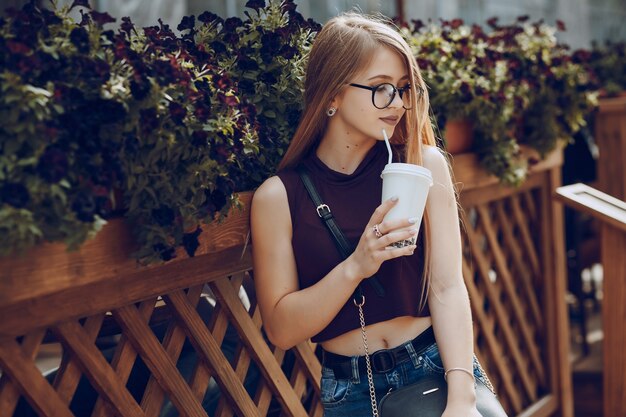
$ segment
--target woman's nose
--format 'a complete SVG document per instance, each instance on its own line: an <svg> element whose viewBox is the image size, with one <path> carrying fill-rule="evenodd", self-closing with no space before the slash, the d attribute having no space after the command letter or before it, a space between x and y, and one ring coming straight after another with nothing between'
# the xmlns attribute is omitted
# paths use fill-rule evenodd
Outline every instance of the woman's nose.
<svg viewBox="0 0 626 417"><path fill-rule="evenodd" d="M389 107L396 108L403 107L404 103L402 99L398 90L396 88L394 96L391 102L388 106Z"/></svg>

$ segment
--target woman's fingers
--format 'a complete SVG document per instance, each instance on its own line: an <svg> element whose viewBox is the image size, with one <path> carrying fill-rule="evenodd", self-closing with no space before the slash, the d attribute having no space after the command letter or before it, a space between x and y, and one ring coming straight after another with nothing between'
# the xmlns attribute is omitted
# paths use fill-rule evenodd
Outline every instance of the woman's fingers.
<svg viewBox="0 0 626 417"><path fill-rule="evenodd" d="M370 228L377 224L379 224L383 221L384 217L398 201L398 197L395 196L387 200L377 207L372 215L368 224Z"/></svg>
<svg viewBox="0 0 626 417"><path fill-rule="evenodd" d="M385 221L373 226L374 233L377 229L381 235L387 235L392 232L400 229L404 229L415 225L415 219L403 219L399 220ZM379 236L377 237L383 237Z"/></svg>
<svg viewBox="0 0 626 417"><path fill-rule="evenodd" d="M350 257L350 261L360 277L367 277L373 275L380 267L381 263L387 260L403 256L412 255L416 247L415 245L410 245L400 248L393 247L392 245L415 237L417 233L416 219L405 219L389 221L383 221L386 214L391 210L398 200L397 198L391 198L382 203L373 213L357 247Z"/></svg>
<svg viewBox="0 0 626 417"><path fill-rule="evenodd" d="M387 249L381 252L381 256L383 261L392 259L397 258L403 256L408 256L413 255L417 245L410 245L401 248L397 248Z"/></svg>
<svg viewBox="0 0 626 417"><path fill-rule="evenodd" d="M409 239L413 237L417 234L417 229L413 228L396 231L385 234L376 241L376 245L378 249L385 248L397 242L402 241Z"/></svg>

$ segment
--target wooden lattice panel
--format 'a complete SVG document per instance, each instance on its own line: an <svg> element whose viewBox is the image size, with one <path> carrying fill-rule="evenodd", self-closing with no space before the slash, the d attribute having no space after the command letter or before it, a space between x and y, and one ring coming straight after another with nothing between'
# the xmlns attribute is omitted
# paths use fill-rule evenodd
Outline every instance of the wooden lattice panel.
<svg viewBox="0 0 626 417"><path fill-rule="evenodd" d="M206 225L196 257L189 258L184 255L162 265L139 268L127 255L133 251L132 237L121 219L113 220L77 253L69 254L62 245L46 244L31 249L26 257L0 259L0 417L17 415L27 402L41 416L273 416L321 417L320 386L321 367L313 344L305 342L286 352L271 346L264 337L260 315L251 288L251 251L248 245L250 192L242 196L244 211L233 211L225 223ZM533 168L533 173L519 190L505 187L479 169L473 154L456 157L453 165L456 179L463 184L460 194L464 226L463 271L472 305L476 351L509 415L572 417L571 386L567 350L568 344L562 223L562 213L553 205L551 192L559 185L560 154L556 153ZM44 377L34 363L41 345L52 341L59 342L64 350L61 364L56 374ZM249 307L238 296L243 284L251 298Z"/></svg>
<svg viewBox="0 0 626 417"><path fill-rule="evenodd" d="M540 352L544 347L540 332L541 324L538 298L541 288L534 285L539 274L537 251L531 239L531 230L539 219L520 210L520 194L508 198L477 205L469 209L465 221L466 243L472 250L464 260L464 274L472 302L474 319L478 325L475 329L476 349L481 359L491 358L488 369L494 383L506 408L519 413L526 406L536 401L546 387L545 372ZM527 190L524 195L532 193Z"/></svg>
<svg viewBox="0 0 626 417"><path fill-rule="evenodd" d="M312 344L304 342L288 353L268 345L262 333L259 310L253 301L248 311L238 296L245 274L239 274L161 295L80 319L70 319L46 329L41 329L18 338L3 338L0 344L0 367L4 371L0 381L0 416L13 416L21 394L38 414L49 416L148 416L171 415L206 416L209 409L216 416L264 416L268 415L321 416L322 412L319 400L319 383L321 369ZM61 366L47 379L37 370L33 361L44 338L57 340L64 350ZM114 339L114 345L105 350L96 342ZM92 401L81 394L92 389L98 396ZM90 383L80 382L83 375ZM21 413L28 408L20 404Z"/></svg>
<svg viewBox="0 0 626 417"><path fill-rule="evenodd" d="M559 317L560 303L564 303L561 295L555 300L555 294L562 294L563 277L559 278L555 261L560 255L554 250L564 243L553 239L562 239L562 235L555 234L554 222L558 222L551 201L550 183L559 179L545 173L545 175L534 175L519 189L508 189L494 184L467 190L461 194L464 249L463 271L471 302L474 321L475 351L490 377L504 407L511 416L526 413L534 409L537 413L549 415L556 405L560 389L568 389L556 381L555 369L562 360L554 355L568 355L557 346L549 346L557 340L556 329L563 335L563 323L557 323L554 318Z"/></svg>

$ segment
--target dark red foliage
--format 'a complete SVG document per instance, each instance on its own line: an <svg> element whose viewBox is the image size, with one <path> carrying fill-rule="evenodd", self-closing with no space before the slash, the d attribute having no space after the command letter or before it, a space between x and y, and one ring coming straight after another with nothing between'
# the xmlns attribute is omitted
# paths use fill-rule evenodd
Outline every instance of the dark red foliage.
<svg viewBox="0 0 626 417"><path fill-rule="evenodd" d="M158 244L153 245L153 250L160 256L161 260L165 261L166 262L172 259L176 258L175 248L171 246L166 246L166 245L162 243L158 243Z"/></svg>
<svg viewBox="0 0 626 417"><path fill-rule="evenodd" d="M159 121L157 113L155 108L148 108L140 111L140 124L143 134L148 134L153 131L157 129L159 125Z"/></svg>
<svg viewBox="0 0 626 417"><path fill-rule="evenodd" d="M237 106L239 103L238 98L232 95L227 95L223 93L218 93L218 99L223 103L229 106Z"/></svg>
<svg viewBox="0 0 626 417"><path fill-rule="evenodd" d="M499 28L498 23L498 17L493 17L487 20L487 25L493 29L497 29Z"/></svg>
<svg viewBox="0 0 626 417"><path fill-rule="evenodd" d="M205 24L214 23L222 23L223 19L217 15L211 12L207 11L204 12L198 16L198 20L203 23Z"/></svg>
<svg viewBox="0 0 626 417"><path fill-rule="evenodd" d="M56 147L49 147L39 159L39 162L37 166L37 170L41 177L50 183L57 183L67 175L69 164L67 157L64 151Z"/></svg>
<svg viewBox="0 0 626 417"><path fill-rule="evenodd" d="M12 206L16 208L22 208L26 206L30 201L30 195L28 190L23 184L19 183L12 183L8 182L1 185L0 188L0 205L5 203Z"/></svg>
<svg viewBox="0 0 626 417"><path fill-rule="evenodd" d="M151 85L149 80L144 76L142 76L138 71L133 78L130 83L130 87L131 93L136 100L140 101L147 97L151 90Z"/></svg>
<svg viewBox="0 0 626 417"><path fill-rule="evenodd" d="M159 207L152 210L152 217L158 225L165 227L170 225L174 222L175 216L175 211L170 207L162 203Z"/></svg>
<svg viewBox="0 0 626 417"><path fill-rule="evenodd" d="M70 36L70 40L75 47L77 48L78 52L86 54L90 51L89 35L87 31L84 27L77 27L71 31Z"/></svg>
<svg viewBox="0 0 626 417"><path fill-rule="evenodd" d="M187 114L187 110L180 104L176 102L171 102L169 105L169 112L172 119L176 124L182 125L184 119Z"/></svg>
<svg viewBox="0 0 626 417"><path fill-rule="evenodd" d="M181 23L176 28L180 31L189 30L193 31L195 26L195 17L196 16L193 15L189 16L184 16L181 21Z"/></svg>
<svg viewBox="0 0 626 417"><path fill-rule="evenodd" d="M201 122L206 122L209 118L211 114L211 110L210 105L198 102L194 111L194 116Z"/></svg>
<svg viewBox="0 0 626 417"><path fill-rule="evenodd" d="M70 5L70 9L72 9L76 7L83 7L89 9L91 9L91 7L88 0L74 0L71 6Z"/></svg>
<svg viewBox="0 0 626 417"><path fill-rule="evenodd" d="M117 20L116 19L112 17L112 16L105 12L98 12L94 10L88 12L95 23L101 26L108 23L113 23Z"/></svg>
<svg viewBox="0 0 626 417"><path fill-rule="evenodd" d="M264 8L266 5L265 0L248 0L245 6L245 7L253 9L258 13L259 9Z"/></svg>
<svg viewBox="0 0 626 417"><path fill-rule="evenodd" d="M457 29L464 24L464 21L462 19L456 18L458 19L454 19L449 22L449 26L453 29Z"/></svg>
<svg viewBox="0 0 626 417"><path fill-rule="evenodd" d="M193 257L199 245L198 237L202 233L202 229L198 226L194 232L184 234L182 240L182 245L189 257Z"/></svg>
<svg viewBox="0 0 626 417"><path fill-rule="evenodd" d="M125 32L129 36L132 34L130 33L135 31L135 29L134 25L131 20L130 17L123 17L121 18L122 22L120 25L120 29Z"/></svg>

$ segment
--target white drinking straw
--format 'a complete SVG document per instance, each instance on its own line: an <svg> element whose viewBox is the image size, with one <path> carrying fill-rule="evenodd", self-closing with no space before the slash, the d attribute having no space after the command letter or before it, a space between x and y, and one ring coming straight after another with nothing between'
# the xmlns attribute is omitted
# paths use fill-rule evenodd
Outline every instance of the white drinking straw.
<svg viewBox="0 0 626 417"><path fill-rule="evenodd" d="M392 151L390 145L388 136L385 129L382 129L382 131L385 142L388 152L388 163L391 164L392 162Z"/></svg>

